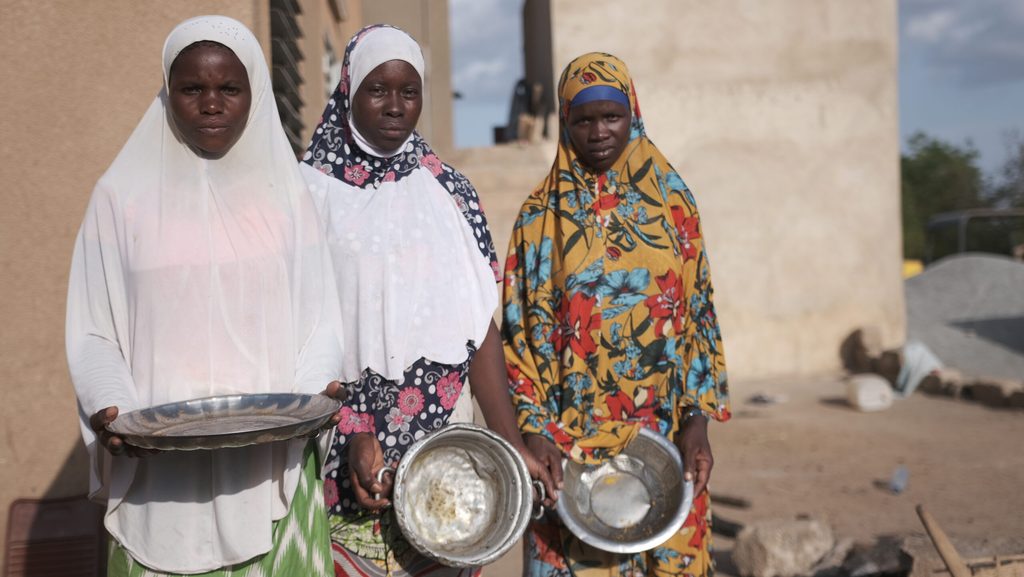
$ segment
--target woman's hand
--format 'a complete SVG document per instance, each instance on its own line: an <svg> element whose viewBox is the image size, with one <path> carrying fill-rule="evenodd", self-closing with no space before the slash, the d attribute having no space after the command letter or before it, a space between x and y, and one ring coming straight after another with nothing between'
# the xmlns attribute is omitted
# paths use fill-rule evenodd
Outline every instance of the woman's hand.
<svg viewBox="0 0 1024 577"><path fill-rule="evenodd" d="M562 453L553 442L541 435L533 434L525 434L526 445L533 458L534 466L540 467L542 474L535 475L531 465L531 459L527 459L527 465L532 477L541 479L547 491L547 499L543 500L546 507L552 507L557 500L557 490L561 490L563 481Z"/></svg>
<svg viewBox="0 0 1024 577"><path fill-rule="evenodd" d="M535 451L531 450L526 444L520 444L516 448L524 460L531 478L542 483L545 491L545 497L542 502L545 507L552 508L557 500L557 495L556 490L558 486L554 481L549 467L539 459Z"/></svg>
<svg viewBox="0 0 1024 577"><path fill-rule="evenodd" d="M331 381L321 394L342 402L346 400L348 396L348 390L338 381ZM340 411L334 414L321 429L321 431L326 431L338 425L340 421Z"/></svg>
<svg viewBox="0 0 1024 577"><path fill-rule="evenodd" d="M376 512L390 504L389 497L393 487L393 479L386 473L379 482L376 475L385 467L382 449L375 435L371 433L360 433L353 436L349 442L348 453L349 466L351 471L350 478L357 503L365 509ZM373 495L380 495L380 499L375 499Z"/></svg>
<svg viewBox="0 0 1024 577"><path fill-rule="evenodd" d="M154 454L161 452L155 449L145 449L131 445L125 442L123 438L110 432L106 427L116 419L119 413L118 407L111 406L97 412L90 417L90 427L95 432L100 443L110 454L116 456L143 457Z"/></svg>
<svg viewBox="0 0 1024 577"><path fill-rule="evenodd" d="M695 414L685 420L678 434L677 444L682 454L684 463L684 479L694 481L694 493L695 497L705 490L709 481L714 462L707 432L708 419L702 414Z"/></svg>

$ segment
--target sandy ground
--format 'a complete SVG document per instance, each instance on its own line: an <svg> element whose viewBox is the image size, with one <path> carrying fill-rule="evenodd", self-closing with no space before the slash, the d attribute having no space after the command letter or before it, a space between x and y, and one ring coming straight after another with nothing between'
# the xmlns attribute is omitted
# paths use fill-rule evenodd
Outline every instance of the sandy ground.
<svg viewBox="0 0 1024 577"><path fill-rule="evenodd" d="M1024 537L1024 411L991 409L974 403L917 394L880 413L859 413L845 404L845 386L838 376L799 380L735 383L732 390L734 417L729 423L712 425L711 438L716 462L712 479L712 500L715 494L746 499L752 504L746 510L716 505L716 514L739 523L807 515L823 518L833 527L837 536L869 541L877 535L923 534L923 529L913 507L923 503L955 541L957 537ZM502 577L520 575L519 547L485 570L484 575ZM882 488L900 464L909 470L909 484L902 494L894 495ZM716 556L721 557L720 574L729 575L731 540L716 537ZM766 407L745 402L757 393L785 397L784 401Z"/></svg>

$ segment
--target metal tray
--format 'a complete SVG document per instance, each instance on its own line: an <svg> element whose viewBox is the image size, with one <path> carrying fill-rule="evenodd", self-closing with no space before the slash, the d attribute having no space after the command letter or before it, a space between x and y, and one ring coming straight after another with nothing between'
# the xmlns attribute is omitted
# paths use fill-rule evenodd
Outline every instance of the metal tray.
<svg viewBox="0 0 1024 577"><path fill-rule="evenodd" d="M237 447L289 439L313 433L323 426L340 407L340 401L318 394L268 393L264 394L230 395L216 396L160 405L123 414L106 427L109 431L124 438L128 444L148 449L179 450L214 449Z"/></svg>

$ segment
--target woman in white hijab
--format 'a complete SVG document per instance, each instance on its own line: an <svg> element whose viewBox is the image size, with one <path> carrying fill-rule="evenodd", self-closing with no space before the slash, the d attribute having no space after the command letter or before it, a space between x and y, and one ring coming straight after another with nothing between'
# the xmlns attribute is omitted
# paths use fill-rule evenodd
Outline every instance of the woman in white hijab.
<svg viewBox="0 0 1024 577"><path fill-rule="evenodd" d="M333 549L337 575L474 575L480 570L447 568L418 555L402 537L391 512L379 513L388 503L391 479L376 480L376 473L386 465L395 466L412 443L460 416L459 406L471 402L464 385L468 377L489 426L519 449L532 473L553 489L546 471L527 450L516 426L509 396L500 336L492 318L499 302L495 282L500 270L476 191L463 176L441 161L414 130L423 104L424 61L418 44L404 32L386 25L374 25L357 32L346 49L339 87L331 98L304 158L303 170L324 221L335 267L343 322L343 381L351 388L325 474L325 500L331 514Z"/></svg>
<svg viewBox="0 0 1024 577"><path fill-rule="evenodd" d="M179 574L228 575L332 575L328 534L315 448L305 439L215 451L170 451L147 455L104 429L118 414L145 407L213 395L276 392L324 393L342 398L336 379L340 375L339 316L329 256L316 213L279 120L262 51L253 34L237 21L213 15L183 21L167 38L163 53L164 87L96 187L76 242L70 277L66 332L68 363L78 398L83 434L91 459L91 495L107 501L105 524L112 538L108 575L125 576Z"/></svg>

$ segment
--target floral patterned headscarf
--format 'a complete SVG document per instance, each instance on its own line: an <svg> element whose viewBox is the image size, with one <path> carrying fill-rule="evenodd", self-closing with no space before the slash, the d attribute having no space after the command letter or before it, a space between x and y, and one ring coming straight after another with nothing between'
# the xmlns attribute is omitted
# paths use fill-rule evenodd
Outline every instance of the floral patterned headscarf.
<svg viewBox="0 0 1024 577"><path fill-rule="evenodd" d="M352 94L358 87L353 85L352 70L353 53L360 42L376 31L395 31L408 38L406 34L395 27L384 24L377 24L363 28L353 36L346 48L339 85L329 101L302 161L354 187L366 189L379 186L383 182L401 181L420 168L428 170L447 190L451 191L467 219L471 217L467 208L468 201L478 202L476 191L465 177L441 161L419 133L415 131L403 146L393 155L387 158L377 156L359 145L350 123ZM410 62L419 72L423 65L421 57L418 62ZM396 53L396 58L408 61L417 59ZM478 226L474 219L471 225Z"/></svg>

